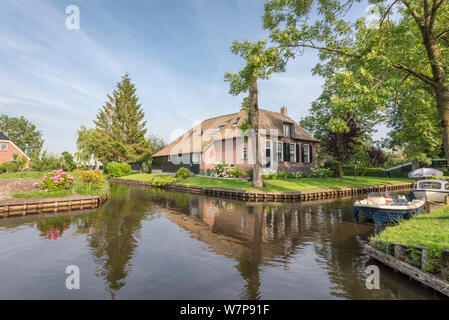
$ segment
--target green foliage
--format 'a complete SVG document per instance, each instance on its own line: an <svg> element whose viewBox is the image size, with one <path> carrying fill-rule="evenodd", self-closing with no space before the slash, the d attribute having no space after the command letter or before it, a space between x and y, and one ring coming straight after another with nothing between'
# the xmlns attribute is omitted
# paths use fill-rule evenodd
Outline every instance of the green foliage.
<svg viewBox="0 0 449 320"><path fill-rule="evenodd" d="M212 170L211 169L210 176L213 177L234 178L246 178L248 175L246 171L242 168L236 167L232 167L230 166L231 165L219 163L221 164L216 164Z"/></svg>
<svg viewBox="0 0 449 320"><path fill-rule="evenodd" d="M178 169L176 174L175 177L178 178L183 179L187 178L191 175L188 169L186 168L182 167Z"/></svg>
<svg viewBox="0 0 449 320"><path fill-rule="evenodd" d="M95 136L98 143L95 152L104 164L112 161L129 162L137 161L146 153L150 151L150 145L145 136L147 129L145 128L144 113L136 95L136 89L127 73L122 78L121 82L117 83L117 89L113 91L112 95L108 95L108 100L98 113L95 120L96 130Z"/></svg>
<svg viewBox="0 0 449 320"><path fill-rule="evenodd" d="M87 129L83 124L77 132L77 142L76 140L77 151L75 154L77 161L84 167L90 164L92 159L97 162L99 155L100 146L101 142L98 138L100 134L95 128Z"/></svg>
<svg viewBox="0 0 449 320"><path fill-rule="evenodd" d="M343 167L344 176L345 175L352 175L357 174L357 176L364 176L381 177L385 177L386 175L385 170L381 168L373 168L359 167L355 168L346 166L348 167Z"/></svg>
<svg viewBox="0 0 449 320"><path fill-rule="evenodd" d="M169 185L174 183L180 180L181 179L170 176L166 176L164 177L158 177L154 178L152 182L152 186L158 188L165 188Z"/></svg>
<svg viewBox="0 0 449 320"><path fill-rule="evenodd" d="M92 184L102 188L105 182L105 178L102 172L101 172L97 170L76 170L74 173L85 183Z"/></svg>
<svg viewBox="0 0 449 320"><path fill-rule="evenodd" d="M62 165L63 160L59 157L44 150L41 154L33 158L31 162L31 169L35 171L48 171L60 169Z"/></svg>
<svg viewBox="0 0 449 320"><path fill-rule="evenodd" d="M40 153L43 145L42 132L36 129L36 126L27 120L22 116L20 118L10 117L4 114L0 116L0 131L8 134L8 136L14 143L17 146L26 154L31 157L33 157Z"/></svg>
<svg viewBox="0 0 449 320"><path fill-rule="evenodd" d="M107 164L106 168L106 172L109 176L114 177L119 177L126 176L131 174L131 167L129 164L125 163L116 163L112 162Z"/></svg>
<svg viewBox="0 0 449 320"><path fill-rule="evenodd" d="M334 177L338 177L339 175L339 165L337 161L333 160L326 160L323 165L323 167L331 171L331 176Z"/></svg>
<svg viewBox="0 0 449 320"><path fill-rule="evenodd" d="M76 168L76 164L74 161L73 157L69 152L65 151L61 153L61 155L64 161L63 162L63 169L67 171L71 171L75 169Z"/></svg>
<svg viewBox="0 0 449 320"><path fill-rule="evenodd" d="M19 168L18 164L15 162L6 162L0 165L0 173L6 172L9 173L17 171Z"/></svg>

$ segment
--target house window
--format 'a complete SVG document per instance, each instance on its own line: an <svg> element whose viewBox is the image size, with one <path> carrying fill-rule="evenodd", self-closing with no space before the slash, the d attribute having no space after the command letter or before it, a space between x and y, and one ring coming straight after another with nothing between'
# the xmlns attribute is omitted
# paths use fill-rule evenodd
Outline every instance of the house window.
<svg viewBox="0 0 449 320"><path fill-rule="evenodd" d="M309 153L310 149L308 144L305 144L303 145L302 146L303 162L306 163L310 163L310 155Z"/></svg>
<svg viewBox="0 0 449 320"><path fill-rule="evenodd" d="M220 132L224 127L224 125L220 125L220 127L219 125L215 131L216 132Z"/></svg>
<svg viewBox="0 0 449 320"><path fill-rule="evenodd" d="M290 146L290 162L296 162L296 151L295 144L291 143Z"/></svg>
<svg viewBox="0 0 449 320"><path fill-rule="evenodd" d="M289 138L291 137L291 124L285 123L283 125L283 136Z"/></svg>
<svg viewBox="0 0 449 320"><path fill-rule="evenodd" d="M7 144L1 144L0 150L3 151L7 151Z"/></svg>
<svg viewBox="0 0 449 320"><path fill-rule="evenodd" d="M247 160L247 147L243 147L242 152L242 158L243 160Z"/></svg>
<svg viewBox="0 0 449 320"><path fill-rule="evenodd" d="M200 163L200 154L196 153L193 153L192 156L192 163L196 163L194 164Z"/></svg>
<svg viewBox="0 0 449 320"><path fill-rule="evenodd" d="M265 163L267 168L270 168L271 166L271 142L270 140L266 140L266 159Z"/></svg>
<svg viewBox="0 0 449 320"><path fill-rule="evenodd" d="M283 143L281 142L277 142L277 157L278 161L283 161Z"/></svg>
<svg viewBox="0 0 449 320"><path fill-rule="evenodd" d="M233 125L235 128L237 126L240 119L240 117L238 117L235 121Z"/></svg>

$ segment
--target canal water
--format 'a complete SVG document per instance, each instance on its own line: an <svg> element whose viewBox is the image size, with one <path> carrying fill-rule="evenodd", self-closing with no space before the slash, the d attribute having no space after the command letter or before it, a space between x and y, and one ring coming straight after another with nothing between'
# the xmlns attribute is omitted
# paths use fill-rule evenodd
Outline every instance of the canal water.
<svg viewBox="0 0 449 320"><path fill-rule="evenodd" d="M263 203L248 203L140 187L112 185L110 198L102 208L90 212L0 219L0 299L267 299L440 299L438 295L366 257L361 249L375 230L373 224L361 221L355 223L352 204L355 198L314 202L269 204ZM366 289L366 267L374 264L380 267L380 289ZM80 289L67 290L66 285L66 268L71 265L78 266L80 274Z"/></svg>

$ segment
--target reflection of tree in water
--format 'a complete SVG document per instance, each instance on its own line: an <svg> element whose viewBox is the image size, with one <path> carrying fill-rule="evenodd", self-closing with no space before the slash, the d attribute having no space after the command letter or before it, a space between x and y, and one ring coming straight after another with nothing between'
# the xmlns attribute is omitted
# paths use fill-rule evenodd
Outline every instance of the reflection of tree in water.
<svg viewBox="0 0 449 320"><path fill-rule="evenodd" d="M88 242L91 248L91 252L97 264L97 275L104 278L108 286L108 290L113 298L115 298L116 292L126 284L125 279L130 271L131 267L130 261L132 257L140 239L140 232L142 221L148 217L150 213L151 204L148 194L149 190L142 188L131 188L126 186L112 185L112 192L114 196L110 198L106 205L100 209L98 216L90 227L95 232L89 232L88 237Z"/></svg>

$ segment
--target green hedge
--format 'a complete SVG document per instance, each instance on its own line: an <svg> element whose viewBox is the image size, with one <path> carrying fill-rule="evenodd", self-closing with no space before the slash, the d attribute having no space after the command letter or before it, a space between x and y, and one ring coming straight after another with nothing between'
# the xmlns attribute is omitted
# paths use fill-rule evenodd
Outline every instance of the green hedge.
<svg viewBox="0 0 449 320"><path fill-rule="evenodd" d="M6 162L1 165L0 166L0 173L7 172L13 172L17 171L19 167L17 163L15 162Z"/></svg>
<svg viewBox="0 0 449 320"><path fill-rule="evenodd" d="M131 174L131 167L129 164L125 163L108 163L106 167L105 173L112 177L119 177L126 176Z"/></svg>
<svg viewBox="0 0 449 320"><path fill-rule="evenodd" d="M385 170L382 168L357 168L357 176L362 176L381 177L385 177L386 175ZM343 167L344 176L345 175L350 176L354 176L355 171L353 167Z"/></svg>

